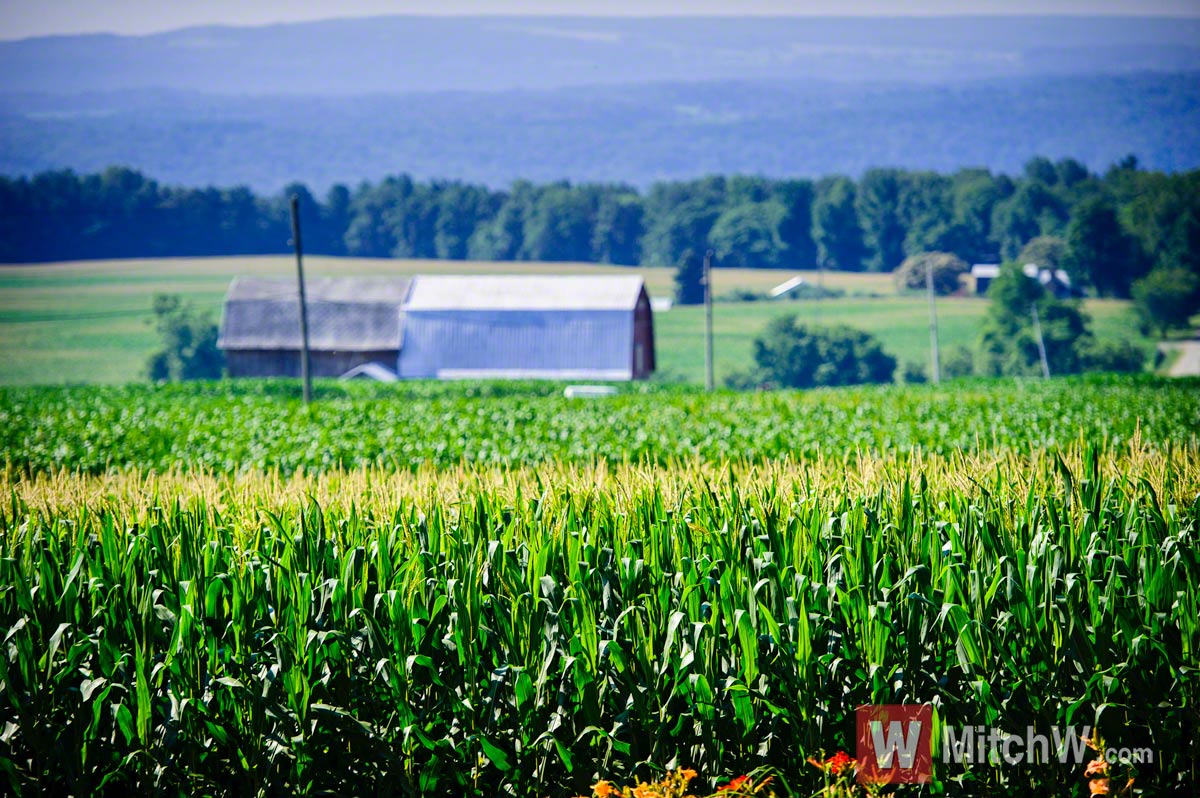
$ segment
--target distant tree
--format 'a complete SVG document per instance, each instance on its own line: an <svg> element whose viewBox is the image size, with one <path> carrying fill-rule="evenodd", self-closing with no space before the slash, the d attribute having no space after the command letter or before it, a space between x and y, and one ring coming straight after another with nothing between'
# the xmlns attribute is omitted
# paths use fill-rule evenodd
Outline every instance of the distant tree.
<svg viewBox="0 0 1200 798"><path fill-rule="evenodd" d="M1142 273L1142 263L1136 240L1125 232L1111 203L1099 198L1086 201L1075 210L1066 235L1068 253L1066 262L1071 273L1084 278L1103 296L1128 297L1131 283Z"/></svg>
<svg viewBox="0 0 1200 798"><path fill-rule="evenodd" d="M1200 311L1200 278L1188 270L1180 268L1158 268L1132 284L1131 291L1137 312L1148 325L1158 330L1161 337L1165 339L1170 328L1186 327L1191 316Z"/></svg>
<svg viewBox="0 0 1200 798"><path fill-rule="evenodd" d="M345 237L351 221L351 193L345 185L335 184L327 192L324 205L321 209L321 221L327 248L321 251L325 254L337 256L346 254L346 246Z"/></svg>
<svg viewBox="0 0 1200 798"><path fill-rule="evenodd" d="M948 379L971 376L974 372L974 356L968 346L957 345L950 348L944 356L940 365L941 376Z"/></svg>
<svg viewBox="0 0 1200 798"><path fill-rule="evenodd" d="M785 208L776 200L748 202L728 208L717 218L709 234L709 243L719 261L727 266L749 268L776 268L782 266L787 248L780 234L780 227L786 212Z"/></svg>
<svg viewBox="0 0 1200 798"><path fill-rule="evenodd" d="M516 181L509 193L498 198L499 208L493 218L477 227L468 242L468 255L471 259L509 261L519 259L524 249L525 218L530 215L536 195L536 187L525 181Z"/></svg>
<svg viewBox="0 0 1200 798"><path fill-rule="evenodd" d="M362 257L388 257L398 248L399 226L394 223L394 214L402 211L412 191L411 180L402 177L387 179L375 186L364 185L355 194L351 203L351 220L344 237L347 254Z"/></svg>
<svg viewBox="0 0 1200 798"><path fill-rule="evenodd" d="M1077 373L1085 368L1080 349L1090 342L1089 320L1077 303L1057 300L1035 280L1024 275L1018 264L1010 262L1003 265L1000 274L991 284L988 291L990 305L981 330L979 372L989 376L1012 375L1038 375L1041 370L1038 344L1032 317L1032 308L1036 305L1051 375Z"/></svg>
<svg viewBox="0 0 1200 798"><path fill-rule="evenodd" d="M1058 196L1041 181L1027 180L1020 183L1014 193L994 206L991 226L993 239L998 246L1002 259L1014 259L1027 242L1040 235L1054 235L1060 232L1068 217L1068 210Z"/></svg>
<svg viewBox="0 0 1200 798"><path fill-rule="evenodd" d="M1165 175L1158 173L1134 173L1126 178L1131 196L1118 212L1123 226L1135 236L1149 264L1161 268L1184 268L1200 276L1200 170L1178 175Z"/></svg>
<svg viewBox="0 0 1200 798"><path fill-rule="evenodd" d="M774 185L774 199L782 205L784 210L778 229L779 235L785 247L787 264L795 268L813 268L816 263L816 247L812 237L812 209L814 194L813 184L806 180L781 180Z"/></svg>
<svg viewBox="0 0 1200 798"><path fill-rule="evenodd" d="M607 190L603 193L598 202L595 227L593 232L592 247L594 257L598 262L626 265L637 265L641 260L641 240L644 233L644 206L640 196L632 190L618 191Z"/></svg>
<svg viewBox="0 0 1200 798"><path fill-rule="evenodd" d="M904 384L923 384L928 382L929 378L925 365L914 361L906 361L903 365L899 376L897 377L898 381Z"/></svg>
<svg viewBox="0 0 1200 798"><path fill-rule="evenodd" d="M454 182L436 185L434 192L435 215L433 244L436 258L461 260L467 257L470 239L476 229L492 217L495 211L492 194L485 187Z"/></svg>
<svg viewBox="0 0 1200 798"><path fill-rule="evenodd" d="M953 220L952 183L945 177L929 172L918 172L907 174L901 198L901 212L905 229L904 252L909 255L932 251L958 252L967 249L968 232Z"/></svg>
<svg viewBox="0 0 1200 798"><path fill-rule="evenodd" d="M1055 185L1058 181L1059 174L1055 166L1048 158L1037 156L1027 161L1024 167L1024 174L1028 180L1042 183L1046 185Z"/></svg>
<svg viewBox="0 0 1200 798"><path fill-rule="evenodd" d="M724 209L726 188L724 177L711 177L693 181L654 184L645 200L646 214L646 233L643 240L643 259L650 264L666 265L678 263L687 250L701 252L707 248L710 231Z"/></svg>
<svg viewBox="0 0 1200 798"><path fill-rule="evenodd" d="M1060 185L1066 187L1072 187L1088 179L1091 175L1085 165L1072 158L1064 158L1053 164L1056 175L1056 182Z"/></svg>
<svg viewBox="0 0 1200 798"><path fill-rule="evenodd" d="M864 241L868 253L866 261L867 268L873 271L891 271L898 267L904 258L904 246L906 228L900 214L900 206L902 187L904 182L903 173L894 169L869 169L859 182L856 194L856 211L862 227Z"/></svg>
<svg viewBox="0 0 1200 798"><path fill-rule="evenodd" d="M946 296L957 292L961 285L961 277L968 269L968 265L956 255L944 252L929 252L908 256L895 273L896 282L900 288L908 290L926 290L926 272L932 270L934 293L941 296Z"/></svg>
<svg viewBox="0 0 1200 798"><path fill-rule="evenodd" d="M522 258L535 261L584 261L590 259L594 223L592 206L584 193L573 189L566 182L549 186L540 192L524 223Z"/></svg>
<svg viewBox="0 0 1200 798"><path fill-rule="evenodd" d="M1084 337L1080 342L1078 349L1081 370L1092 372L1138 372L1144 368L1146 357L1145 351L1129 340L1097 340L1091 337Z"/></svg>
<svg viewBox="0 0 1200 798"><path fill-rule="evenodd" d="M1015 189L1011 179L1006 176L994 176L984 169L964 169L953 176L951 190L954 222L963 230L963 250L955 252L969 262L993 262L998 256L996 246L991 240L991 228L993 212L996 204L1011 195Z"/></svg>
<svg viewBox="0 0 1200 798"><path fill-rule="evenodd" d="M1035 263L1044 268L1059 269L1067 262L1068 250L1066 241L1060 237L1054 236L1037 236L1025 244L1016 259L1019 264Z"/></svg>
<svg viewBox="0 0 1200 798"><path fill-rule="evenodd" d="M896 360L884 351L879 341L868 333L845 326L824 328L808 326L800 322L798 316L781 316L772 320L754 343L754 356L757 369L750 375L735 376L734 382L739 385L769 385L774 387L797 388L891 382L896 368Z"/></svg>
<svg viewBox="0 0 1200 798"><path fill-rule="evenodd" d="M817 193L813 208L813 238L816 244L818 261L824 268L846 271L861 271L863 258L866 253L855 207L856 195L854 184L846 177L836 177L824 180L817 184Z"/></svg>
<svg viewBox="0 0 1200 798"><path fill-rule="evenodd" d="M689 249L684 254L676 270L674 278L675 294L675 303L682 305L694 305L703 303L705 294L704 279L704 271L702 258L694 251Z"/></svg>
<svg viewBox="0 0 1200 798"><path fill-rule="evenodd" d="M211 318L197 312L192 305L183 303L178 295L158 294L152 299L156 330L162 343L162 348L150 356L147 366L147 376L153 381L173 381L220 378L224 367L224 355L217 346L218 328Z"/></svg>

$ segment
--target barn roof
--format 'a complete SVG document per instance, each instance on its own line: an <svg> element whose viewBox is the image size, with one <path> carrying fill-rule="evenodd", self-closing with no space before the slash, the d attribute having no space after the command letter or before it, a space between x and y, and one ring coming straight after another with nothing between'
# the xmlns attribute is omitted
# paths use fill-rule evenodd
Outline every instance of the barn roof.
<svg viewBox="0 0 1200 798"><path fill-rule="evenodd" d="M310 348L316 351L366 351L399 350L402 338L402 305L411 283L408 278L315 278L306 280L306 301L308 313ZM298 293L295 281L236 277L227 292L218 345L223 349L298 350L301 345Z"/></svg>
<svg viewBox="0 0 1200 798"><path fill-rule="evenodd" d="M634 310L643 289L643 279L638 276L614 275L579 275L557 276L517 275L502 276L458 275L423 276L416 277L404 307L408 312L451 310L521 310L542 311L565 310Z"/></svg>

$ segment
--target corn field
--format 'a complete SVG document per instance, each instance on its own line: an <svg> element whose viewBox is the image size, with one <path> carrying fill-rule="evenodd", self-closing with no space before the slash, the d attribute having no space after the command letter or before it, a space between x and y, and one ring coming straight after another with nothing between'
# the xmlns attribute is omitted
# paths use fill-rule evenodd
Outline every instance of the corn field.
<svg viewBox="0 0 1200 798"><path fill-rule="evenodd" d="M311 450L284 466L217 469L188 464L182 449L157 468L113 446L106 467L56 468L9 445L0 525L0 769L12 795L586 795L596 779L652 778L673 767L693 767L708 784L767 765L800 797L820 788L804 757L853 747L854 708L863 704L929 703L939 725L989 724L1016 731L1096 724L1110 741L1152 748L1156 758L1137 773L1146 795L1195 795L1200 757L1200 451L1196 392L1165 386L1157 393L1114 382L1095 386L1116 396L1107 419L1073 420L1079 432L1052 446L979 443L937 453L920 446L717 457L666 451L637 463L561 454L526 463L389 464L376 458L320 469ZM1075 765L966 766L938 763L933 784L896 794L1083 796L1086 788ZM896 415L928 410L930 392L826 393L832 403L897 404ZM65 440L78 440L95 406L53 417ZM1058 383L1057 417L1077 418L1081 383ZM12 410L24 397L8 393L5 413L48 437L49 423ZM786 396L756 400L762 413L813 400ZM912 419L913 428L963 423L936 413ZM1091 440L1088 423L1128 431ZM654 413L654 395L618 398Z"/></svg>

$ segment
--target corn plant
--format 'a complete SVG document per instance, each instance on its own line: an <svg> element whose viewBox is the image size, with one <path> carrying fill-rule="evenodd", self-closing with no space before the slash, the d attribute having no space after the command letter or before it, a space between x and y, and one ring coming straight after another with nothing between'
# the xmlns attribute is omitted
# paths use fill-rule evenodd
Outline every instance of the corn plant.
<svg viewBox="0 0 1200 798"><path fill-rule="evenodd" d="M8 466L0 532L0 766L11 794L284 795L344 794L561 796L587 794L598 781L655 781L677 767L697 770L697 793L766 766L801 796L822 788L806 757L852 748L854 708L866 703L931 703L941 724L992 724L1013 729L1085 723L1158 752L1137 783L1159 794L1193 795L1197 782L1200 620L1200 456L1196 444L1151 442L1131 441L1046 448L843 455L771 462L678 459L661 465L555 461L531 467L331 468L316 473L111 470L94 475ZM937 764L935 787L948 794L1078 794L1078 767L1058 764L968 768Z"/></svg>

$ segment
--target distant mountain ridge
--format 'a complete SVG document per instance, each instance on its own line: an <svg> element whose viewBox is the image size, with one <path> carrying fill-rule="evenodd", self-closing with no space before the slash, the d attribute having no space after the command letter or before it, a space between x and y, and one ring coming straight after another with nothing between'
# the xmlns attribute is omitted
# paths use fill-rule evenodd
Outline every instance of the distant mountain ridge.
<svg viewBox="0 0 1200 798"><path fill-rule="evenodd" d="M137 168L165 182L186 185L246 185L267 193L299 180L317 190L403 172L425 179L459 179L501 186L517 179L627 182L639 185L712 173L815 177L884 165L944 171L977 166L1014 173L1031 156L1075 157L1097 171L1133 152L1147 168L1177 171L1200 167L1200 19L1072 17L816 18L408 17L339 20L250 28L199 27L148 36L59 36L0 42L0 174L23 175L64 168L90 173L114 164Z"/></svg>
<svg viewBox="0 0 1200 798"><path fill-rule="evenodd" d="M948 171L978 166L1014 174L1033 155L1076 158L1098 172L1132 152L1146 168L1175 172L1200 167L1200 73L1006 79L955 85L840 84L757 81L627 85L541 91L383 95L338 98L286 96L239 98L186 92L146 91L58 95L0 95L0 174L23 175L64 167L88 174L111 165L131 165L164 182L190 186L243 184L270 193L293 181L303 181L315 190L406 172L422 179L461 179L501 187L516 179L627 182L643 187L656 180L734 173L812 177L839 173L857 175L873 165Z"/></svg>
<svg viewBox="0 0 1200 798"><path fill-rule="evenodd" d="M541 90L583 85L726 80L797 80L954 82L1027 76L1200 70L1200 19L1116 17L776 18L431 17L391 16L254 27L198 27L147 36L91 35L44 37L0 43L0 92L85 92L158 88L232 95L265 94L345 95L460 90L472 91Z"/></svg>

